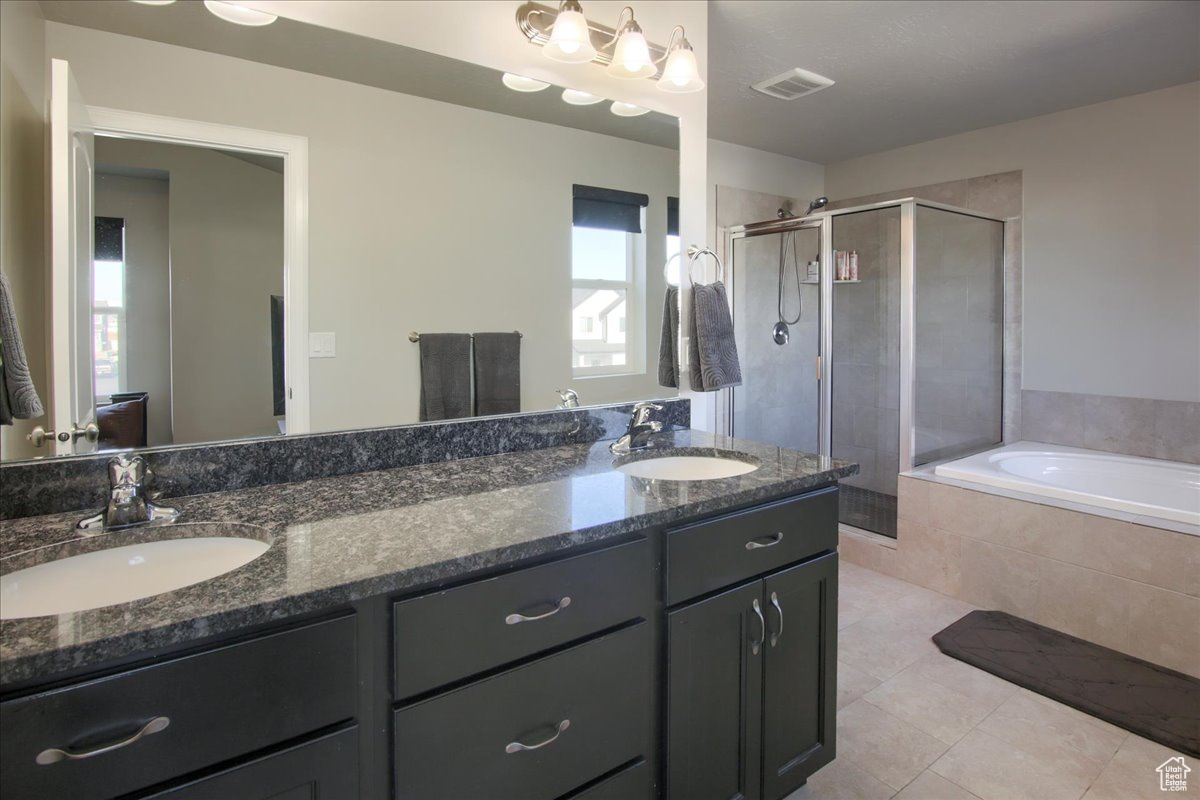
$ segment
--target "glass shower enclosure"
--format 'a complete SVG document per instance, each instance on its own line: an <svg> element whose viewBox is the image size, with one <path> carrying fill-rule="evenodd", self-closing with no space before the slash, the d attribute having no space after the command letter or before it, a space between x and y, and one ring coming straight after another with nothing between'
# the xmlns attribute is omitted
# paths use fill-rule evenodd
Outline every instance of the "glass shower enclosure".
<svg viewBox="0 0 1200 800"><path fill-rule="evenodd" d="M729 228L724 239L735 331L743 369L743 385L726 392L721 426L728 435L859 462L861 473L841 482L840 522L894 538L897 531L897 479L901 473L926 463L960 456L990 447L1002 441L1003 309L1003 221L980 213L913 198ZM784 323L787 336L779 336L778 323Z"/></svg>

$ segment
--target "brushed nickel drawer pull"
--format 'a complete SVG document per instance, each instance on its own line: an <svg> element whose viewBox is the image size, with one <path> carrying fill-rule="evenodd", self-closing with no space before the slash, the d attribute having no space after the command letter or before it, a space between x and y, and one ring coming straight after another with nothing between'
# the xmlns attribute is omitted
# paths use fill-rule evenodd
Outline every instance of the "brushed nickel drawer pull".
<svg viewBox="0 0 1200 800"><path fill-rule="evenodd" d="M752 601L752 608L758 619L760 627L760 638L756 641L751 640L752 652L753 655L758 655L760 649L766 638L766 625L760 604L757 598Z"/></svg>
<svg viewBox="0 0 1200 800"><path fill-rule="evenodd" d="M505 619L506 625L513 625L524 622L535 621L550 617L569 606L572 599L568 596L564 596L555 606L552 610L539 615L528 616L520 613L515 613L508 615Z"/></svg>
<svg viewBox="0 0 1200 800"><path fill-rule="evenodd" d="M781 637L784 630L784 613L776 592L771 592L771 603L777 612L779 617L779 629L770 636L770 646L774 648Z"/></svg>
<svg viewBox="0 0 1200 800"><path fill-rule="evenodd" d="M513 754L523 751L536 750L546 746L556 741L559 737L570 725L569 719L564 719L555 726L555 733L543 741L536 744L527 745L517 741L510 742L505 749L506 754Z"/></svg>
<svg viewBox="0 0 1200 800"><path fill-rule="evenodd" d="M777 532L766 541L757 540L752 540L746 543L745 548L748 550L760 549L774 546L782 542L784 536L783 532Z"/></svg>
<svg viewBox="0 0 1200 800"><path fill-rule="evenodd" d="M149 721L133 734L123 739L107 744L84 750L80 750L57 748L49 748L36 755L36 763L40 765L47 765L66 760L81 760L97 756L120 749L133 744L145 737L159 732L167 728L170 722L169 718L165 716L159 716Z"/></svg>

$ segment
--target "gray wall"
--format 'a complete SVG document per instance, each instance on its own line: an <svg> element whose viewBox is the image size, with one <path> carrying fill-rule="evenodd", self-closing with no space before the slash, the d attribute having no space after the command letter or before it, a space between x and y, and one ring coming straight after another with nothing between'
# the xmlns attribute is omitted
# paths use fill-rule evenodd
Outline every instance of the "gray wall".
<svg viewBox="0 0 1200 800"><path fill-rule="evenodd" d="M1195 232L1200 213L1200 83L1192 83L985 129L828 165L825 176L829 196L850 197L1010 170L1024 171L1024 388L1031 390L1195 402L1200 400L1200 239Z"/></svg>
<svg viewBox="0 0 1200 800"><path fill-rule="evenodd" d="M172 408L174 443L179 444L278 433L273 410L270 322L270 296L283 294L283 174L210 149L100 137L96 138L97 162L169 172L169 203Z"/></svg>
<svg viewBox="0 0 1200 800"><path fill-rule="evenodd" d="M120 364L126 379L122 391L148 391L147 441L150 446L173 444L171 390L171 316L169 210L169 180L102 173L105 158L115 157L108 144L115 140L98 138L96 144L99 170L95 181L95 212L97 216L119 217L125 220L125 315L126 327Z"/></svg>

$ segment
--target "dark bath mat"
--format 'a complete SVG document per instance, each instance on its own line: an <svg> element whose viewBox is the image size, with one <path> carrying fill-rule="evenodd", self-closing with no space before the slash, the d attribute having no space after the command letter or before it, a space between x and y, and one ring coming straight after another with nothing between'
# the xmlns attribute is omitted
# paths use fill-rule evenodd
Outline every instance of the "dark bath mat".
<svg viewBox="0 0 1200 800"><path fill-rule="evenodd" d="M942 652L1009 681L1193 757L1200 757L1200 680L1004 613L996 611L973 611L931 637Z"/></svg>

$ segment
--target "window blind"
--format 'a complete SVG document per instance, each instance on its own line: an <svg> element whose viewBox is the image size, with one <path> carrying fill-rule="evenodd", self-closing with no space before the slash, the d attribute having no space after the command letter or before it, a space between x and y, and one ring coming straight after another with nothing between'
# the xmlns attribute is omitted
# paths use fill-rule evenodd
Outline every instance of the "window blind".
<svg viewBox="0 0 1200 800"><path fill-rule="evenodd" d="M649 205L649 197L643 194L575 184L573 188L573 223L576 226L637 233L642 233L641 216L641 209Z"/></svg>

